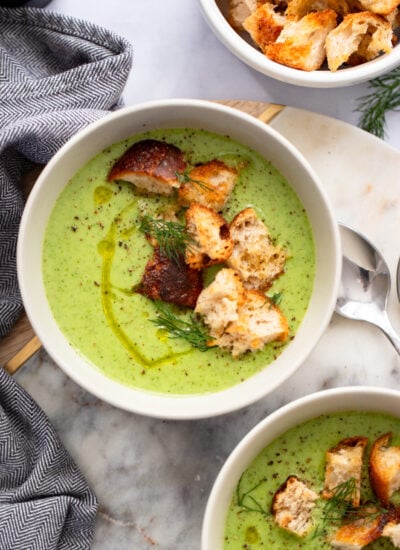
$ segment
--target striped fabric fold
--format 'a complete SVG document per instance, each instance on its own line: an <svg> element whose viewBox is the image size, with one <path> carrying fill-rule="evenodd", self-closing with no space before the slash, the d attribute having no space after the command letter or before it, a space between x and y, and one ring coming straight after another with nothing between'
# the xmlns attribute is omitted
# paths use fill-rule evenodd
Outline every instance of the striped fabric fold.
<svg viewBox="0 0 400 550"><path fill-rule="evenodd" d="M34 163L44 164L77 131L121 105L121 97L132 63L132 47L126 40L92 24L44 10L32 8L0 8L0 337L6 335L22 311L16 272L16 248L18 229L24 205L20 182L24 172ZM90 548L93 536L97 505L96 497L56 434L45 414L29 395L0 366L0 550L84 550Z"/></svg>
<svg viewBox="0 0 400 550"><path fill-rule="evenodd" d="M17 283L16 268L16 248L18 228L23 208L23 200L20 183L23 174L33 162L43 164L73 135L83 127L121 105L121 94L126 83L132 63L132 48L129 42L111 32L90 23L37 8L0 8L0 337L7 335L23 309Z"/></svg>

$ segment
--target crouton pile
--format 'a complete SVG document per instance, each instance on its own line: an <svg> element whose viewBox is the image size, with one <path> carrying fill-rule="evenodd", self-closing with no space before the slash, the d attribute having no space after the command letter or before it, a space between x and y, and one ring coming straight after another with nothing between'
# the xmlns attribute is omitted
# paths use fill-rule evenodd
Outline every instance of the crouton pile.
<svg viewBox="0 0 400 550"><path fill-rule="evenodd" d="M376 500L363 502L361 491L365 457L368 439L362 436L355 436L341 440L337 445L326 452L324 485L320 496L327 501L336 499L336 509L331 508L328 519L334 521L335 531L329 537L328 541L332 547L344 550L359 550L381 537L388 537L396 548L400 548L400 506L391 500L395 492L400 489L400 447L390 446L391 433L385 433L373 443L368 459L369 482ZM282 528L301 537L309 533L313 526L314 521L312 513L319 495L309 485L306 481L292 475L275 492L272 504L272 512L275 522ZM350 506L339 524L339 515L344 501Z"/></svg>
<svg viewBox="0 0 400 550"><path fill-rule="evenodd" d="M399 0L273 0L266 2L259 0L230 0L230 22L235 29L248 35L257 47L270 59L276 62L299 70L308 71L318 70L325 64L331 72L346 66L354 66L371 60L392 50L397 40L396 33L400 27Z"/></svg>
<svg viewBox="0 0 400 550"><path fill-rule="evenodd" d="M136 290L151 299L160 300L193 310L202 317L210 335L210 346L218 346L229 351L234 358L248 351L260 350L267 342L287 340L289 330L287 320L280 309L265 293L284 271L287 254L283 248L275 244L266 226L253 208L246 208L237 214L230 223L221 215L239 176L239 170L217 159L192 167L188 165L182 151L174 145L152 139L146 139L132 145L113 165L108 176L109 181L124 180L133 184L137 189L153 194L176 198L176 211L171 213L170 206L165 218L178 220L182 216L189 243L177 258L166 257L155 238L148 237L154 249L152 258L148 261L141 281ZM211 283L204 289L202 273L205 269L219 264L220 269Z"/></svg>

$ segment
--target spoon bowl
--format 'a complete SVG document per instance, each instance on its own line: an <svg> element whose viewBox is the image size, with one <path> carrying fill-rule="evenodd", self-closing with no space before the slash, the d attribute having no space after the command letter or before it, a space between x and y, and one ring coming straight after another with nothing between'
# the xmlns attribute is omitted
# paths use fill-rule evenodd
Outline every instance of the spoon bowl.
<svg viewBox="0 0 400 550"><path fill-rule="evenodd" d="M349 319L365 321L377 326L389 339L400 355L400 338L392 326L387 314L387 306L391 285L390 271L382 255L377 249L367 238L348 226L339 224L343 252L342 275L335 310L339 314Z"/></svg>

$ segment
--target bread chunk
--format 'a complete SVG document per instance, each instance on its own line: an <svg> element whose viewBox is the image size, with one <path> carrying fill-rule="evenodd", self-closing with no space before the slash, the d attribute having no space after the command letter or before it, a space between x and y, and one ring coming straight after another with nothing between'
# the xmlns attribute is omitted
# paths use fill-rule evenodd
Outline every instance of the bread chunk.
<svg viewBox="0 0 400 550"><path fill-rule="evenodd" d="M270 2L267 2L262 5L243 22L243 27L250 35L252 39L260 48L263 52L267 45L276 41L284 26L286 21L286 17L277 11L277 6Z"/></svg>
<svg viewBox="0 0 400 550"><path fill-rule="evenodd" d="M194 202L210 207L217 211L221 211L225 206L234 187L238 176L238 172L235 168L230 167L220 160L211 160L213 161L198 165L191 169L188 175L188 181L183 183L178 192L178 196L180 204L185 205L189 205Z"/></svg>
<svg viewBox="0 0 400 550"><path fill-rule="evenodd" d="M400 488L400 447L389 446L392 433L386 433L376 440L372 447L369 460L369 472L371 485L377 497L384 506L387 506L393 493Z"/></svg>
<svg viewBox="0 0 400 550"><path fill-rule="evenodd" d="M332 9L326 9L321 11L309 13L297 21L287 21L282 31L276 41L266 46L265 53L272 60L296 69L307 71L311 71L319 69L325 61L326 56L325 45L325 41L329 33L336 27L337 15Z"/></svg>
<svg viewBox="0 0 400 550"><path fill-rule="evenodd" d="M185 262L182 256L178 262L170 259L160 252L159 248L155 248L153 256L147 263L142 279L135 291L153 300L160 300L182 306L192 308L196 305L197 299L203 288L203 280L200 272L189 267Z"/></svg>
<svg viewBox="0 0 400 550"><path fill-rule="evenodd" d="M274 245L269 234L268 228L265 225L257 216L257 214L253 208L246 208L237 214L230 224L230 232L233 243L233 250L231 255L227 261L228 266L239 272L246 288L264 290L268 289L276 278L283 273L285 262L287 258L286 252L279 246Z"/></svg>
<svg viewBox="0 0 400 550"><path fill-rule="evenodd" d="M392 543L395 548L400 548L400 523L389 521L384 527L382 532L382 536L387 537L391 540Z"/></svg>
<svg viewBox="0 0 400 550"><path fill-rule="evenodd" d="M381 15L388 16L395 11L399 4L398 0L359 0L364 10L366 10Z"/></svg>
<svg viewBox="0 0 400 550"><path fill-rule="evenodd" d="M289 0L285 15L291 19L298 20L311 12L322 11L326 9L330 9L336 12L339 16L343 17L352 11L351 7L347 0Z"/></svg>
<svg viewBox="0 0 400 550"><path fill-rule="evenodd" d="M228 224L223 217L212 209L197 203L192 203L185 214L187 234L194 240L186 249L185 258L186 263L192 268L200 270L215 264L223 262L228 259L232 252L233 248L233 242L231 238Z"/></svg>
<svg viewBox="0 0 400 550"><path fill-rule="evenodd" d="M174 145L165 142L152 139L147 139L135 143L116 161L108 175L108 181L118 180L122 180L130 182L138 188L147 192L165 195L170 195L181 185L175 173L184 172L186 168L186 163L182 151Z"/></svg>
<svg viewBox="0 0 400 550"><path fill-rule="evenodd" d="M382 17L364 10L363 12L348 14L338 26L330 32L326 40L326 50L328 66L331 71L335 71L345 63L356 64L374 59L376 57L382 53L389 53L392 49L393 31L390 22Z"/></svg>
<svg viewBox="0 0 400 550"><path fill-rule="evenodd" d="M363 511L364 516L357 520L351 523L347 523L338 529L329 541L333 548L338 548L342 550L359 550L376 540L381 536L385 520L384 516L378 513L377 508L370 508Z"/></svg>
<svg viewBox="0 0 400 550"><path fill-rule="evenodd" d="M243 23L245 19L251 15L258 7L264 3L264 0L229 0L229 22L235 29L239 31L243 30Z"/></svg>
<svg viewBox="0 0 400 550"><path fill-rule="evenodd" d="M203 315L206 319L207 324L212 330L212 336L216 338L220 337L229 324L238 320L239 314L239 310L244 303L245 299L245 289L237 272L228 268L223 268L217 274L213 282L201 292L197 301L195 312Z"/></svg>
<svg viewBox="0 0 400 550"><path fill-rule="evenodd" d="M288 326L287 321L283 314L262 292L245 289L237 272L228 268L223 268L217 275L212 283L202 291L198 299L195 311L202 314L216 345L230 351L234 358L248 351L260 350L265 344L274 341L285 341L288 335Z"/></svg>
<svg viewBox="0 0 400 550"><path fill-rule="evenodd" d="M327 499L332 498L335 493L335 488L353 478L355 481L355 490L353 494L348 495L348 500L355 506L359 506L360 500L361 477L364 452L368 442L367 438L360 436L355 436L350 438L346 438L340 441L337 446L327 451L326 456L325 478L322 496Z"/></svg>
<svg viewBox="0 0 400 550"><path fill-rule="evenodd" d="M306 535L312 526L312 511L315 505L318 495L296 476L292 475L281 485L274 495L272 503L272 512L275 521L280 527L293 533L301 537Z"/></svg>

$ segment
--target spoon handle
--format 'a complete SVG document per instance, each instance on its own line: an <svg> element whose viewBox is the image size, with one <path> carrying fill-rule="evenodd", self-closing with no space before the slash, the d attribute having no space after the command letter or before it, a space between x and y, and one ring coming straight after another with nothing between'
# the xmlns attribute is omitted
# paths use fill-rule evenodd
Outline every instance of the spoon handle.
<svg viewBox="0 0 400 550"><path fill-rule="evenodd" d="M399 355L400 355L400 337L394 329L391 324L387 315L385 314L382 318L378 326L386 336L392 344Z"/></svg>

